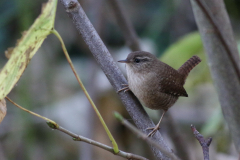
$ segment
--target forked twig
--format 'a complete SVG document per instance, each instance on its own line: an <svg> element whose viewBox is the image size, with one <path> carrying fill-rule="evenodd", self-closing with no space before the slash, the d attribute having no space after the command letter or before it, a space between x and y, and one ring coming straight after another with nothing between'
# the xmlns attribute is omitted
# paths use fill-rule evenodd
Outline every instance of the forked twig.
<svg viewBox="0 0 240 160"><path fill-rule="evenodd" d="M202 147L204 158L204 160L209 160L209 147L212 141L212 138L211 137L207 139L203 139L205 138L196 130L195 126L191 125L191 130L192 128L193 134L194 134L196 138L199 142Z"/></svg>

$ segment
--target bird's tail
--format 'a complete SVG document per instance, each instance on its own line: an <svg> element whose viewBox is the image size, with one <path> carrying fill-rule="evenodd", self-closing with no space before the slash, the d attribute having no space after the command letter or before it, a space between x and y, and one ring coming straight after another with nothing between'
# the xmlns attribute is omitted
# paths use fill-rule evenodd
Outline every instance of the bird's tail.
<svg viewBox="0 0 240 160"><path fill-rule="evenodd" d="M194 56L192 57L181 66L178 70L178 71L182 76L183 74L184 79L184 81L187 77L190 71L197 65L201 62L201 60L198 56Z"/></svg>

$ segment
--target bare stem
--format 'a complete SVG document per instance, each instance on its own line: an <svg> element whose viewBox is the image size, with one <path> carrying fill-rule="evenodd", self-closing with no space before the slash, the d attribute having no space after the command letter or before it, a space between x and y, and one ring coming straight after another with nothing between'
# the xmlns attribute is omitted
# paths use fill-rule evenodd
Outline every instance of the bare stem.
<svg viewBox="0 0 240 160"><path fill-rule="evenodd" d="M141 156L130 153L125 152L120 150L116 153L113 148L106 145L93 140L87 138L76 134L60 126L55 122L52 120L40 115L26 109L22 107L16 103L11 100L10 98L6 97L5 98L14 105L23 110L31 114L43 119L47 121L47 123L50 128L58 130L72 137L76 141L82 141L98 147L110 152L114 154L122 157L127 159L138 160L149 160Z"/></svg>
<svg viewBox="0 0 240 160"><path fill-rule="evenodd" d="M196 130L195 126L191 125L191 130L192 128L193 134L194 134L196 138L199 142L202 147L204 158L204 160L209 160L209 147L212 141L212 138L211 137L207 139L203 139L205 138Z"/></svg>
<svg viewBox="0 0 240 160"><path fill-rule="evenodd" d="M125 152L120 150L119 151L118 153L115 153L113 148L111 147L101 143L87 138L76 134L58 125L59 126L56 126L50 122L47 122L47 123L50 128L58 130L74 138L72 139L76 141L81 141L98 147L110 152L114 154L127 159L140 160L149 160L141 156L130 153Z"/></svg>
<svg viewBox="0 0 240 160"><path fill-rule="evenodd" d="M5 97L7 100L17 107L26 112L38 117L45 120L55 124L56 126L57 124L55 122L50 119L40 115L27 109L22 107L13 101L8 97Z"/></svg>

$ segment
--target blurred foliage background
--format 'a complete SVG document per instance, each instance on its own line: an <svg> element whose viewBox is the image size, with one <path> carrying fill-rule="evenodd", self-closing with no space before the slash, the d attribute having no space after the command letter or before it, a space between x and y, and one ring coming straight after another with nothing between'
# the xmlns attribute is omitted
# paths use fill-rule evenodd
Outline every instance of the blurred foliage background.
<svg viewBox="0 0 240 160"><path fill-rule="evenodd" d="M237 159L238 155L231 140L226 123L223 118L215 90L212 83L200 36L199 36L189 1L179 0L120 0L125 12L136 30L142 50L148 51L158 56L163 61L177 69L189 58L193 55L197 55L204 59L202 63L191 72L185 86L189 96L188 98L181 98L170 110L169 114L179 129L177 134L183 134L184 145L188 148L191 160L202 160L202 149L191 133L190 124L194 124L205 137L212 137L213 141L210 147L210 157L214 160L227 160ZM64 56L59 42L56 37L50 35L31 61L20 80L9 95L15 102L29 109L52 119L64 127L76 133L109 145L111 144L90 105L81 90ZM0 160L24 160L33 159L37 160L48 159L73 159L86 160L123 159L103 150L81 142L76 142L66 135L48 128L44 121L20 110L7 102L8 113L0 126ZM152 154L146 143L139 139L117 121L113 116L113 111L118 111L132 122L121 102L105 76L96 63L84 42L65 12L62 5L58 3L55 25L56 30L60 33L66 45L78 73L117 141L121 150L134 153L153 159ZM17 39L21 38L21 33L29 28L41 11L41 5L47 0L37 0L33 1L27 0L0 0L0 67L2 68L8 59L3 55L6 49L15 45ZM130 50L125 44L124 36L117 24L111 7L106 0L78 0L85 11L115 60L125 59ZM236 0L225 0L227 10L231 20L236 40L239 45L240 10L240 2ZM173 144L175 140L171 138L171 129L168 124L170 120L165 118L160 130L169 145L177 152L178 148ZM160 112L146 109L156 123L160 116ZM124 73L124 65L119 64Z"/></svg>

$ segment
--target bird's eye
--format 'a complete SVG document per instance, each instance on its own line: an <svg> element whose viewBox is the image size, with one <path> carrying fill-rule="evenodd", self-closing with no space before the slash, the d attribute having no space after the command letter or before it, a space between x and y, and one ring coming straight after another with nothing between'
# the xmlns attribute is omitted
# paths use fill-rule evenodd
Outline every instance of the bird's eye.
<svg viewBox="0 0 240 160"><path fill-rule="evenodd" d="M141 60L136 58L134 61L134 62L139 63L140 61Z"/></svg>

